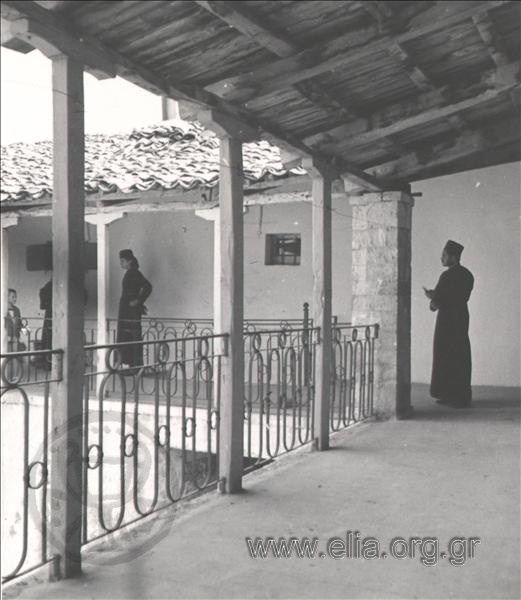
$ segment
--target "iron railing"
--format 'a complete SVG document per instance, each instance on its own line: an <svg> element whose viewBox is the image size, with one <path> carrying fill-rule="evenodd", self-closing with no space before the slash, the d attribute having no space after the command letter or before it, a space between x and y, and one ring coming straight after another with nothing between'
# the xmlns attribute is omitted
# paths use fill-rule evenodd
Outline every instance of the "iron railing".
<svg viewBox="0 0 521 600"><path fill-rule="evenodd" d="M85 346L86 369L83 402L83 485L81 537L83 545L117 531L183 498L218 484L219 424L221 398L219 373L223 356L227 354L228 335L204 335L166 338L101 346ZM3 516L7 520L4 564L5 581L52 560L48 553L48 493L50 465L49 420L52 407L50 383L61 381L61 350L13 352L2 356L2 405L7 432L1 443L14 457L3 451L10 484ZM244 472L249 472L280 455L312 442L314 435L316 352L320 339L320 329L286 321L273 329L261 328L266 321L244 328ZM378 325L356 326L335 323L333 328L330 409L330 431L336 431L372 416L374 401L374 379ZM141 347L141 364L124 369L119 356L125 346Z"/></svg>
<svg viewBox="0 0 521 600"><path fill-rule="evenodd" d="M86 353L91 355L90 364L96 364L96 357L103 357L102 367L86 373L84 420L83 520L81 541L85 544L115 531L179 500L216 484L218 475L220 389L217 375L227 344L228 335L204 336L166 339L159 341L129 343L141 346L153 360L133 368L122 368L118 353L126 344L86 347ZM90 382L94 377L97 383L96 399L89 398Z"/></svg>
<svg viewBox="0 0 521 600"><path fill-rule="evenodd" d="M339 325L333 328L332 370L331 379L330 408L330 431L336 431L374 415L374 388L375 354L376 341L379 333L379 326L375 324L364 326Z"/></svg>
<svg viewBox="0 0 521 600"><path fill-rule="evenodd" d="M247 332L244 337L245 357L244 451L244 466L246 471L258 466L282 453L287 452L312 441L313 425L315 351L318 338L318 329L290 329Z"/></svg>
<svg viewBox="0 0 521 600"><path fill-rule="evenodd" d="M48 554L48 495L50 466L49 455L50 412L52 408L50 384L61 380L61 350L35 352L18 352L1 356L2 445L2 514L5 525L2 529L2 569L4 582L49 562L52 558ZM55 363L52 371L43 369L35 375L31 365L37 359ZM32 397L34 389L36 398Z"/></svg>

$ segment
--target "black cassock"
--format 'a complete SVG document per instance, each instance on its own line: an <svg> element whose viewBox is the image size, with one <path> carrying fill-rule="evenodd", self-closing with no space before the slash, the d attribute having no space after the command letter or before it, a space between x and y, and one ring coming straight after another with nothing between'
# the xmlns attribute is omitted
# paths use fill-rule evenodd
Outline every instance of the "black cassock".
<svg viewBox="0 0 521 600"><path fill-rule="evenodd" d="M39 290L40 304L40 309L45 311L44 314L44 320L42 328L41 341L41 349L52 349L52 315L53 311L52 306L53 284L51 279Z"/></svg>
<svg viewBox="0 0 521 600"><path fill-rule="evenodd" d="M469 270L458 264L448 269L442 274L434 291L431 303L431 310L438 310L434 336L432 377L430 390L431 396L458 405L469 405L472 399L471 388L471 348L468 334L469 326L469 314L467 305L474 283L474 277Z"/></svg>
<svg viewBox="0 0 521 600"><path fill-rule="evenodd" d="M122 293L119 304L118 321L117 342L142 341L141 318L145 311L143 304L152 292L152 287L150 283L137 268L131 268L126 271L122 281ZM121 362L133 366L139 366L143 365L143 349L141 345L131 345L120 348ZM137 306L131 306L130 302L137 300Z"/></svg>

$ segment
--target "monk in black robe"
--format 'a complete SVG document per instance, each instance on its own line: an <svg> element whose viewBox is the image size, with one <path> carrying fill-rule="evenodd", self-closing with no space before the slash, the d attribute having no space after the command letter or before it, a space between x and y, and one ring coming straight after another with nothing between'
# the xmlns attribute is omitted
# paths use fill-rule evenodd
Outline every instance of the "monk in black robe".
<svg viewBox="0 0 521 600"><path fill-rule="evenodd" d="M122 250L119 254L121 267L126 271L122 281L122 293L119 305L118 319L117 342L142 341L141 316L147 312L144 303L152 291L152 286L139 270L139 265L131 250ZM120 359L122 364L131 367L143 366L143 345L136 344L120 347Z"/></svg>
<svg viewBox="0 0 521 600"><path fill-rule="evenodd" d="M433 363L430 393L440 404L444 404L457 408L470 407L472 398L471 387L471 348L468 334L469 326L469 314L467 305L474 283L474 278L471 272L460 264L460 257L464 247L450 239L444 248L441 259L443 266L449 267L441 276L434 290L425 290L425 294L430 300L430 309L437 312L433 349Z"/></svg>

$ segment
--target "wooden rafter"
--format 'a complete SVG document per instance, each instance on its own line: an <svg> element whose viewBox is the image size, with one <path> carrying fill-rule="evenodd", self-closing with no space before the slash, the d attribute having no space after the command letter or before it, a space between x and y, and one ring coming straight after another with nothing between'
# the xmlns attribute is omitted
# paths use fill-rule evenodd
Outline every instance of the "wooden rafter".
<svg viewBox="0 0 521 600"><path fill-rule="evenodd" d="M91 68L101 76L111 76L118 75L154 93L196 105L198 110L205 109L216 109L229 117L247 121L250 129L258 130L258 138L263 137L282 147L295 151L304 157L315 157L314 152L299 140L281 130L271 123L257 120L247 113L228 103L208 91L189 85L167 82L152 71L109 48L95 38L77 33L63 17L42 8L33 2L18 2L14 0L4 0L2 4L3 16L9 20L12 35L40 49L49 56L64 54ZM387 182L379 182L354 164L338 158L333 165L340 173L351 176L358 181L365 181L368 189L375 190L383 189Z"/></svg>
<svg viewBox="0 0 521 600"><path fill-rule="evenodd" d="M473 21L493 61L499 66L505 65L509 61L505 48L496 32L488 10L479 13L473 16Z"/></svg>
<svg viewBox="0 0 521 600"><path fill-rule="evenodd" d="M346 139L354 144L374 142L400 133L418 125L439 119L461 118L459 113L488 101L502 94L509 94L519 90L519 76L520 62L516 61L484 73L482 81L474 86L464 86L453 94L453 101L449 102L443 89L422 94L412 101L394 104L352 122L304 139L305 144L319 151L323 151Z"/></svg>
<svg viewBox="0 0 521 600"><path fill-rule="evenodd" d="M392 43L389 48L390 54L400 63L415 86L422 91L430 91L434 89L434 85L428 76L413 60L405 48L403 44L396 43Z"/></svg>
<svg viewBox="0 0 521 600"><path fill-rule="evenodd" d="M347 35L302 51L292 56L237 76L209 85L206 89L222 97L244 102L254 97L258 98L295 84L338 69L344 72L352 65L363 59L367 59L378 52L387 51L392 44L400 45L467 20L483 10L483 5L472 5L441 19L437 19L422 26L394 36L382 36L371 42L370 39L374 37L372 30ZM502 1L489 1L487 7L492 8L506 4ZM343 45L345 50L333 52ZM303 62L307 67L302 68ZM365 35L365 42L361 41Z"/></svg>
<svg viewBox="0 0 521 600"><path fill-rule="evenodd" d="M428 146L424 150L405 154L398 159L381 164L369 169L372 174L376 176L411 179L418 177L424 178L432 175L451 164L470 159L473 156L490 153L490 165L495 164L494 151L505 147L509 147L518 140L519 122L519 117L515 116L501 122L483 127L482 131L472 131L468 129L456 136L451 143L444 142ZM512 160L519 159L519 147L516 156L512 155Z"/></svg>
<svg viewBox="0 0 521 600"><path fill-rule="evenodd" d="M302 49L276 32L259 18L253 15L251 11L236 2L195 0L197 4L246 36L252 39L261 46L281 58L286 58L298 53ZM326 112L339 118L351 118L357 115L357 111L345 105L343 101L335 97L321 86L313 82L299 82L293 86L302 96Z"/></svg>

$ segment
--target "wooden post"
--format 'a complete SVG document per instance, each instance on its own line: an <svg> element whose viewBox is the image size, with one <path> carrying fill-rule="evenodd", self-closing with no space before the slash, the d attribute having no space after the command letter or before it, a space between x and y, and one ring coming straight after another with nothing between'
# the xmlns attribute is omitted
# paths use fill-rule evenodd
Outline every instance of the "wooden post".
<svg viewBox="0 0 521 600"><path fill-rule="evenodd" d="M331 199L332 180L336 177L327 168L319 164L313 159L303 159L303 165L312 178L312 245L313 291L312 306L313 326L320 328L320 337L316 352L314 423L315 449L326 451L329 447L329 417L331 382L332 336L331 326L332 312L332 238Z"/></svg>
<svg viewBox="0 0 521 600"><path fill-rule="evenodd" d="M52 396L51 467L51 519L49 533L51 554L61 556L61 576L72 577L81 574L82 457L82 418L84 366L83 334L84 326L84 121L83 66L65 56L58 56L52 59L53 103L53 342L54 348L63 350L62 379L53 386Z"/></svg>
<svg viewBox="0 0 521 600"><path fill-rule="evenodd" d="M9 239L8 228L18 224L18 217L3 217L1 220L1 274L1 304L0 349L1 353L6 353L8 350L8 339L6 323L6 317L8 313L8 300L9 278Z"/></svg>
<svg viewBox="0 0 521 600"><path fill-rule="evenodd" d="M96 226L97 250L97 338L96 345L101 346L111 343L108 337L109 295L110 256L109 237L109 225L115 221L124 217L126 213L99 213L85 216L85 221ZM97 362L97 370L100 374L97 377L97 384L96 388L98 393L104 376L101 374L105 369L105 362L106 350L98 351Z"/></svg>
<svg viewBox="0 0 521 600"><path fill-rule="evenodd" d="M239 492L242 488L243 456L244 380L243 300L243 284L244 278L243 267L243 197L242 146L239 139L221 135L220 140L220 276L220 324L223 331L229 333L228 355L222 360L221 377L221 404L219 477L224 483L224 490L229 493Z"/></svg>
<svg viewBox="0 0 521 600"><path fill-rule="evenodd" d="M230 493L240 492L242 485L243 461L244 377L243 300L244 264L242 142L258 138L258 131L248 125L216 110L208 110L197 113L197 120L217 134L220 140L220 177L219 181L220 217L220 277L220 323L222 331L229 334L228 352L221 362L221 390L219 476L221 490ZM180 108L184 111L184 105L180 102ZM192 110L189 105L186 110Z"/></svg>

